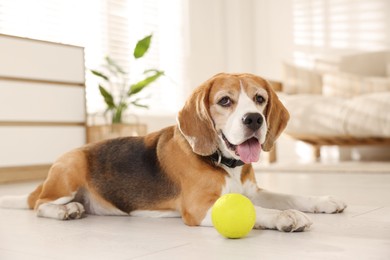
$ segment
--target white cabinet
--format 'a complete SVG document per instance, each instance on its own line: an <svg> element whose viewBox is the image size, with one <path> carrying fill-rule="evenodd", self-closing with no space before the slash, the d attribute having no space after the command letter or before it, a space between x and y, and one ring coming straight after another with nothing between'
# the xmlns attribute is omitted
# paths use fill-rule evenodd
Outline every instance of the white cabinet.
<svg viewBox="0 0 390 260"><path fill-rule="evenodd" d="M4 35L0 35L0 172L0 182L21 179L30 179L45 176L50 165L56 158L65 152L84 144L86 140L85 125L86 120L85 93L85 85L84 52L83 48L79 47L35 40Z"/></svg>

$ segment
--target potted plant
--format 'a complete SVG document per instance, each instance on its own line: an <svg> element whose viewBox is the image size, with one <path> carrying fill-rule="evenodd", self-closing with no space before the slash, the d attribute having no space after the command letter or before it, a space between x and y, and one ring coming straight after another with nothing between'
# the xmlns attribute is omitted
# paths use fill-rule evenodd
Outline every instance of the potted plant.
<svg viewBox="0 0 390 260"><path fill-rule="evenodd" d="M143 99L137 95L147 87L164 75L164 71L156 69L146 69L143 74L143 79L137 82L130 82L130 73L126 72L118 63L111 58L107 56L102 70L90 70L92 74L98 77L99 81L99 91L103 98L106 105L106 109L104 113L105 118L109 118L111 124L100 126L91 126L88 130L88 142L126 135L135 135L144 134L146 127L138 124L125 124L124 118L128 109L132 106L148 108L146 104L139 103ZM133 55L135 59L139 59L143 57L148 50L150 46L152 35L149 35L138 41L134 49ZM143 131L138 129L145 129Z"/></svg>

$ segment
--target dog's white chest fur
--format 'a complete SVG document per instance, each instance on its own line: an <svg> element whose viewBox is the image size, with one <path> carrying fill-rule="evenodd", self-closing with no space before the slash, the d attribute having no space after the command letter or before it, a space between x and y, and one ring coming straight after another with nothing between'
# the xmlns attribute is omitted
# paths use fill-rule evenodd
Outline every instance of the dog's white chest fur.
<svg viewBox="0 0 390 260"><path fill-rule="evenodd" d="M230 168L223 166L224 169L228 172L228 176L225 177L225 185L222 191L221 195L229 193L238 193L243 194L249 197L253 194L256 193L257 187L253 182L249 181L242 183L241 178L241 173L242 167Z"/></svg>

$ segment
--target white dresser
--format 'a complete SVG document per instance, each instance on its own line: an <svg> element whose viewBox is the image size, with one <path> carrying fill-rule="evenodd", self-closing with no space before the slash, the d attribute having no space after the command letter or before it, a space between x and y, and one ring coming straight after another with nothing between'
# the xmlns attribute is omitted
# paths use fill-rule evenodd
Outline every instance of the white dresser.
<svg viewBox="0 0 390 260"><path fill-rule="evenodd" d="M80 47L73 46L9 36L0 34L0 182L41 178L45 176L50 165L59 156L65 152L82 145L86 142L86 128L85 83L84 50Z"/></svg>

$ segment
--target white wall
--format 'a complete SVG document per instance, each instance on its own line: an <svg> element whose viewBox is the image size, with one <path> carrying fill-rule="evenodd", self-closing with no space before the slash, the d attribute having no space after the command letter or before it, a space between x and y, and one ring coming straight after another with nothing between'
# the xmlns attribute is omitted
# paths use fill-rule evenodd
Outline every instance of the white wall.
<svg viewBox="0 0 390 260"><path fill-rule="evenodd" d="M282 61L291 60L292 58L294 46L293 39L293 15L292 0L259 0L254 2L253 6L254 14L254 35L255 49L254 47L255 69L256 73L270 79L278 80L282 80Z"/></svg>
<svg viewBox="0 0 390 260"><path fill-rule="evenodd" d="M220 72L250 72L272 79L280 79L282 73L281 68L282 60L291 59L293 50L292 27L292 0L188 0L188 22L187 26L189 42L187 58L188 66L188 84L193 88L213 75Z"/></svg>
<svg viewBox="0 0 390 260"><path fill-rule="evenodd" d="M186 56L188 65L187 70L188 85L190 90L206 80L213 75L226 69L225 62L225 47L223 23L223 11L221 8L223 0L216 0L212 1L206 0L189 0L188 5L188 21L186 30L188 33L188 39L187 48L188 52Z"/></svg>

